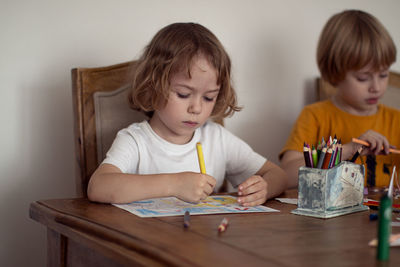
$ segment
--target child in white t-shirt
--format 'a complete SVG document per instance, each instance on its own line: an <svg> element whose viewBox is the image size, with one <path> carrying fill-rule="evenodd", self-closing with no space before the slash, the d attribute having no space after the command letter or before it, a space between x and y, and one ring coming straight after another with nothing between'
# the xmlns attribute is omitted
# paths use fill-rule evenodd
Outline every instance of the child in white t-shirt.
<svg viewBox="0 0 400 267"><path fill-rule="evenodd" d="M108 203L124 203L151 198L174 196L188 202L198 202L217 190L222 184L225 177L238 189L238 202L244 206L252 206L264 203L268 199L282 193L286 188L287 178L285 172L276 165L255 152L244 142L220 125L213 122L209 118L224 118L241 109L237 105L236 95L231 83L231 66L229 57L220 42L207 28L195 23L176 23L164 27L155 35L138 62L138 67L134 75L132 90L129 98L132 108L142 111L148 116L150 120L132 124L119 132L105 159L91 177L88 187L89 200ZM196 150L196 142L202 143L207 174L200 173Z"/></svg>

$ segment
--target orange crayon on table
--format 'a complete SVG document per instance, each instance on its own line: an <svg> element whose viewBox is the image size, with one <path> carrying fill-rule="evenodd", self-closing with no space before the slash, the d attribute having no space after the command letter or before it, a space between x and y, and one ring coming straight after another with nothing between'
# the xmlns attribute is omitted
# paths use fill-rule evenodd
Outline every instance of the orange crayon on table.
<svg viewBox="0 0 400 267"><path fill-rule="evenodd" d="M229 222L227 218L223 218L223 219L218 227L218 232L220 232L220 233L225 231L228 226L228 224Z"/></svg>
<svg viewBox="0 0 400 267"><path fill-rule="evenodd" d="M363 145L367 147L371 146L370 145L369 143L363 140L355 138L352 138L352 142L355 143ZM389 148L389 152L391 153L400 154L400 150L398 149ZM383 150L383 147L382 148Z"/></svg>

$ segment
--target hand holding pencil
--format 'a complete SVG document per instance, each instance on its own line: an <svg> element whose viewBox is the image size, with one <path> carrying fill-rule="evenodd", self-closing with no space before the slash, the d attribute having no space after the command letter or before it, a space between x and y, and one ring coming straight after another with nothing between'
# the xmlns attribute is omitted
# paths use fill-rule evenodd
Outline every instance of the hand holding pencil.
<svg viewBox="0 0 400 267"><path fill-rule="evenodd" d="M358 144L360 144L367 148L363 150L363 154L368 152L376 155L380 154L399 153L400 153L400 150L395 149L391 146L386 138L386 137L372 130L368 130L358 138L352 138L352 142Z"/></svg>
<svg viewBox="0 0 400 267"><path fill-rule="evenodd" d="M198 143L196 146L200 172L182 172L177 174L177 178L176 182L171 184L177 185L172 187L173 192L170 194L175 196L184 201L194 203L198 203L202 200L206 199L213 191L216 184L215 178L211 176L206 174L204 158L201 143Z"/></svg>
<svg viewBox="0 0 400 267"><path fill-rule="evenodd" d="M203 200L207 198L213 191L216 184L216 180L212 176L195 172L181 172L174 175L170 177L176 181L172 183L171 189L168 189L170 193L168 195L176 196L178 198L184 201L192 203L198 203Z"/></svg>

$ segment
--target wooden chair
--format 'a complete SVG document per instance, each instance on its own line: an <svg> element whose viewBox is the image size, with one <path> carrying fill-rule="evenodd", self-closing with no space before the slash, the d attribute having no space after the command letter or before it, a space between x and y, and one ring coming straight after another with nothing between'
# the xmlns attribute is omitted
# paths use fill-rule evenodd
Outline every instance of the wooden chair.
<svg viewBox="0 0 400 267"><path fill-rule="evenodd" d="M77 164L76 175L78 192L81 192L83 196L87 196L87 187L90 177L104 158L118 131L135 121L142 121L146 116L140 112L130 109L127 97L131 83L132 72L134 72L136 67L136 62L132 61L111 66L94 68L75 68L71 70L72 76L73 104L74 115L75 147Z"/></svg>
<svg viewBox="0 0 400 267"><path fill-rule="evenodd" d="M400 73L395 72L391 71L389 74L389 78L388 87L384 97L379 101L384 104L395 108L400 109ZM331 84L320 78L317 78L316 80L317 100L324 100L330 97L335 93L336 89Z"/></svg>
<svg viewBox="0 0 400 267"><path fill-rule="evenodd" d="M90 68L75 68L71 70L72 80L75 141L75 152L77 164L76 173L76 180L77 190L82 196L87 197L87 185L92 174L103 160L115 137L118 131L132 123L143 121L146 117L140 112L130 109L127 96L130 90L132 73L136 70L137 61L128 62L104 67ZM215 121L223 125L223 119L215 119ZM226 184L223 190L226 190Z"/></svg>

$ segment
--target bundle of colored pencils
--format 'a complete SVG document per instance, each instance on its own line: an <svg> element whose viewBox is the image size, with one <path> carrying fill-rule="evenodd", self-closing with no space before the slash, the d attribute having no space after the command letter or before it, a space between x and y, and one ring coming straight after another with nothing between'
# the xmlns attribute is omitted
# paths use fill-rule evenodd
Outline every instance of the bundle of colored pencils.
<svg viewBox="0 0 400 267"><path fill-rule="evenodd" d="M304 141L303 151L305 163L306 167L314 168L327 169L331 168L337 165L341 162L342 158L342 147L341 140L337 140L336 135L334 138L330 137L327 143L324 141L324 137L316 146L313 145L311 146Z"/></svg>

